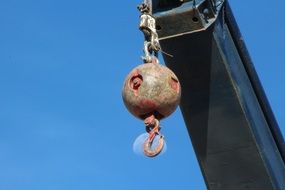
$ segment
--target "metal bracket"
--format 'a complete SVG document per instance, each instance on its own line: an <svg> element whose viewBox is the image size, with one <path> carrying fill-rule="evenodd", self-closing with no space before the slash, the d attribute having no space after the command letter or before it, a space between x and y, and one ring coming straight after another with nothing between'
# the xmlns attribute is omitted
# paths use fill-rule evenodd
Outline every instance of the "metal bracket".
<svg viewBox="0 0 285 190"><path fill-rule="evenodd" d="M188 1L183 2L180 6L178 6L171 8L168 7L167 10L157 12L155 9L162 9L158 7L154 7L154 16L156 20L156 27L159 38L159 40L165 39L182 35L196 32L200 31L205 30L211 26L215 21L220 10L223 5L225 0L195 0L197 1L192 0L187 2Z"/></svg>

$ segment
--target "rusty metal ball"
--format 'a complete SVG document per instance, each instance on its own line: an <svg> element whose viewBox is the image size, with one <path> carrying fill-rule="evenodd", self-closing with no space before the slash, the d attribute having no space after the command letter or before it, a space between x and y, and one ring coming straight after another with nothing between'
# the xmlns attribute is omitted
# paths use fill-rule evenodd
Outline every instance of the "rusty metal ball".
<svg viewBox="0 0 285 190"><path fill-rule="evenodd" d="M125 105L130 112L135 116L143 120L152 115L153 115L158 119L162 119L168 116L175 111L179 103L181 94L181 89L179 81L176 75L169 69L165 66L159 64L155 62L140 65L133 69L128 75L125 80L122 93L123 100Z"/></svg>

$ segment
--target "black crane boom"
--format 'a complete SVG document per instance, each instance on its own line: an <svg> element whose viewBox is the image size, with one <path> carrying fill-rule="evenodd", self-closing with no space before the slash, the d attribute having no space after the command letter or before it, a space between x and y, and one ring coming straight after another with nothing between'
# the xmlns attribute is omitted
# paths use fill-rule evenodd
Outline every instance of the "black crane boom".
<svg viewBox="0 0 285 190"><path fill-rule="evenodd" d="M208 189L214 190L271 189L285 190L285 147L283 138L265 95L232 13L227 1L221 0L188 0L182 1L152 0L153 15L157 22L157 30L162 50L173 56L164 55L165 64L177 74L182 86L182 100L180 106L188 131Z"/></svg>

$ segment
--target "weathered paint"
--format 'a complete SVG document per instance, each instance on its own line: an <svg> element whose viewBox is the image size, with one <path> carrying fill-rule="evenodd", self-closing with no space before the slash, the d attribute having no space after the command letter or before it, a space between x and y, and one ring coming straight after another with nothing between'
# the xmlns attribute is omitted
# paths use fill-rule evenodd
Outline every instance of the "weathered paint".
<svg viewBox="0 0 285 190"><path fill-rule="evenodd" d="M152 63L148 63L140 65L133 69L130 73L126 78L124 85L122 94L124 102L128 110L135 116L143 120L147 118L148 116L153 115L159 120L164 118L168 116L175 111L179 103L181 94L180 85L179 81L175 74L169 69L165 66L158 64L155 58Z"/></svg>

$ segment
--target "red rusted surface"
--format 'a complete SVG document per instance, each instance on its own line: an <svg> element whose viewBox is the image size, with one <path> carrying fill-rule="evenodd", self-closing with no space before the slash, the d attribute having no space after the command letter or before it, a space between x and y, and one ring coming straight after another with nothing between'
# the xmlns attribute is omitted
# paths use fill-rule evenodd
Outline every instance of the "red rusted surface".
<svg viewBox="0 0 285 190"><path fill-rule="evenodd" d="M130 80L130 88L132 88L135 96L136 96L140 95L138 94L139 92L138 90L141 85L143 81L143 77L141 76L137 70L132 74L132 76Z"/></svg>
<svg viewBox="0 0 285 190"><path fill-rule="evenodd" d="M148 99L142 99L139 103L140 107L144 109L145 107L145 109L154 110L157 108L155 101Z"/></svg>
<svg viewBox="0 0 285 190"><path fill-rule="evenodd" d="M180 87L179 83L177 79L171 77L171 79L169 81L170 85L173 89L179 93L180 89Z"/></svg>
<svg viewBox="0 0 285 190"><path fill-rule="evenodd" d="M153 62L140 65L133 69L127 77L126 77L124 85L122 94L124 102L128 110L135 116L143 120L147 118L148 116L153 115L158 119L162 119L168 116L174 112L179 103L181 94L180 88L180 84L177 77L171 70L164 66L159 64L156 59L153 59Z"/></svg>
<svg viewBox="0 0 285 190"><path fill-rule="evenodd" d="M159 132L160 128L159 121L152 116L151 116L144 121L147 122L151 125L153 125L152 129L148 132L149 134L149 136L147 140L145 141L144 146L144 154L149 157L154 157L158 155L162 150L164 146L164 138ZM152 148L152 145L154 140L157 135L159 135L159 138L157 146L154 148Z"/></svg>
<svg viewBox="0 0 285 190"><path fill-rule="evenodd" d="M146 126L150 126L153 125L154 127L156 119L154 115L151 115L145 119L144 118L144 122Z"/></svg>

